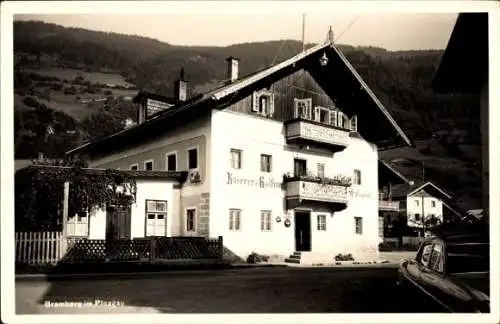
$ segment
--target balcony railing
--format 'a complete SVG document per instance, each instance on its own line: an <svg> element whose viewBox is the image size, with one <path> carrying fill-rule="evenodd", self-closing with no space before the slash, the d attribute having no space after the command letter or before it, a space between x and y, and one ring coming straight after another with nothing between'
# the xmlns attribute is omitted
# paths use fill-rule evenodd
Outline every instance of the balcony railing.
<svg viewBox="0 0 500 324"><path fill-rule="evenodd" d="M337 151L343 150L348 144L350 129L343 128L321 123L319 122L302 118L298 118L285 122L286 128L286 137L287 143L294 143L307 145L308 144L312 144L325 146Z"/></svg>
<svg viewBox="0 0 500 324"><path fill-rule="evenodd" d="M351 184L350 178L342 176L339 176L331 178L320 177L308 175L301 176L299 175L285 175L283 182L286 183L286 199L291 200L300 201L304 200L309 201L316 201L337 204L346 204L348 200L348 188Z"/></svg>
<svg viewBox="0 0 500 324"><path fill-rule="evenodd" d="M399 211L399 203L398 201L380 200L379 201L379 210L386 211Z"/></svg>

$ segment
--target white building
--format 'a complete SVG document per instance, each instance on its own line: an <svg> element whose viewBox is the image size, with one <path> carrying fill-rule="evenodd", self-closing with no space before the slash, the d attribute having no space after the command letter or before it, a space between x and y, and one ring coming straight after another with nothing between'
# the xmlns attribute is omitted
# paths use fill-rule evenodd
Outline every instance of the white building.
<svg viewBox="0 0 500 324"><path fill-rule="evenodd" d="M412 144L406 136L340 51L331 42L311 48L283 62L243 78L238 77L238 59L228 58L228 78L215 89L190 99L185 99L186 83L182 78L176 81L176 104L152 114L148 113L149 98L147 94L135 100L138 104L139 124L115 134L83 145L69 152L70 156L81 155L87 159L91 167L142 170L188 171L187 181L166 190L158 188L153 197L139 197L137 201L160 200L170 206L164 222L150 216L147 210L141 214L132 214L131 238L153 235L223 237L227 252L244 259L252 252L285 257L297 251L304 252L302 261L333 260L334 255L351 253L355 258L376 256L378 243L378 149ZM165 230L148 231L144 224L156 223ZM156 95L153 102L162 99Z"/></svg>

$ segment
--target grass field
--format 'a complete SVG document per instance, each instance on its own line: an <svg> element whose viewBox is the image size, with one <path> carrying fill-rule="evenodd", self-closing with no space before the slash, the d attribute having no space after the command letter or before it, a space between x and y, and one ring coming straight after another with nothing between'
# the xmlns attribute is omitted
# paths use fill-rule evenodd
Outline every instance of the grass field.
<svg viewBox="0 0 500 324"><path fill-rule="evenodd" d="M81 70L73 69L63 69L51 67L45 67L40 69L28 68L23 70L26 72L31 72L36 73L42 75L50 76L59 78L61 80L67 79L68 80L73 80L79 75L83 77L85 81L89 81L93 83L112 84L119 86L127 86L131 87L135 85L126 82L123 76L117 74L96 72L86 72Z"/></svg>

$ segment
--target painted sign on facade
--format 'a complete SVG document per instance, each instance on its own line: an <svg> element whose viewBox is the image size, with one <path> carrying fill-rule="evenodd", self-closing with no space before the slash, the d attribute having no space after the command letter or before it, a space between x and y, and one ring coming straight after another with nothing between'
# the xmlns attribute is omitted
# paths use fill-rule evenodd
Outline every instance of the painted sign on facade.
<svg viewBox="0 0 500 324"><path fill-rule="evenodd" d="M347 131L332 128L319 125L304 121L296 121L296 122L289 124L287 128L287 137L298 137L305 138L326 143L347 145L349 137L349 132Z"/></svg>
<svg viewBox="0 0 500 324"><path fill-rule="evenodd" d="M234 176L231 172L227 172L227 184L232 185L243 185L255 187L266 188L281 188L282 185L281 182L274 181L271 177L267 178L263 176L256 178L252 179Z"/></svg>

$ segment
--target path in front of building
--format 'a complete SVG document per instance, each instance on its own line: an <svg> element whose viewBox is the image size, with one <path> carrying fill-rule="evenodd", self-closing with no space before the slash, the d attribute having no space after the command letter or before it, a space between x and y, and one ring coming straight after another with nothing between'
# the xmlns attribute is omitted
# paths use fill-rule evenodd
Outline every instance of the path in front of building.
<svg viewBox="0 0 500 324"><path fill-rule="evenodd" d="M425 312L411 303L411 298L399 294L396 284L397 267L320 268L257 268L210 271L195 271L144 278L59 281L50 282L36 281L16 281L16 314L87 313L121 313L125 312L152 313L276 313L375 312ZM84 308L44 307L44 301L55 302L76 302L91 301L95 299L123 301L124 306L112 307L97 306Z"/></svg>

